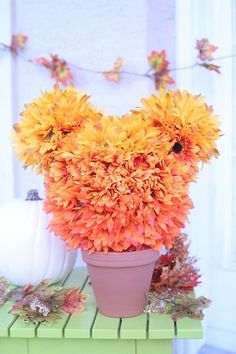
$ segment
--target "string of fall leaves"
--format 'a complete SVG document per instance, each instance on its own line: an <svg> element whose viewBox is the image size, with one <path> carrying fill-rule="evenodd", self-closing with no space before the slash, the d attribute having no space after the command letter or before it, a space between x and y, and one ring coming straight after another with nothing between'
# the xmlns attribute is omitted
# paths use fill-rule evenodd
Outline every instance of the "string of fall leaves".
<svg viewBox="0 0 236 354"><path fill-rule="evenodd" d="M29 59L23 56L22 52L28 40L27 36L21 33L16 34L12 35L11 44L9 45L0 42L2 49L10 51L13 54L30 63L44 67L50 72L51 76L56 82L66 86L67 85L73 82L74 78L71 69L72 68L97 74L102 74L105 78L107 80L117 83L119 82L122 74L146 77L152 79L155 83L155 87L157 90L161 87L166 87L175 83L173 78L170 73L177 70L190 69L199 66L216 73L220 74L220 66L212 63L213 60L220 59L233 56L227 56L219 58L214 58L213 53L217 50L217 46L210 44L208 39L204 38L196 41L197 59L196 63L187 67L181 68L169 68L169 63L165 50L157 51L152 51L148 57L148 62L149 68L145 74L122 70L123 64L123 59L118 57L109 71L101 71L83 68L74 64L70 63L56 54L50 54L49 58L41 57L33 59Z"/></svg>

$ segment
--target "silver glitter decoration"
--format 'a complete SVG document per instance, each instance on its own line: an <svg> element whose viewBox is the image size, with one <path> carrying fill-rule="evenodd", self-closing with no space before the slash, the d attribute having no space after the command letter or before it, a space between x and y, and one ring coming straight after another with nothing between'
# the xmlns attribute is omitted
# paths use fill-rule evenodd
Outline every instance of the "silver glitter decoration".
<svg viewBox="0 0 236 354"><path fill-rule="evenodd" d="M37 312L45 317L48 315L51 310L50 308L37 297L36 297L31 301L30 305L30 308L35 312Z"/></svg>
<svg viewBox="0 0 236 354"><path fill-rule="evenodd" d="M9 293L8 285L4 279L2 278L0 278L0 307L7 301Z"/></svg>
<svg viewBox="0 0 236 354"><path fill-rule="evenodd" d="M149 292L147 295L147 303L144 309L145 314L146 313L158 313L162 314L167 313L169 309L171 304L173 304L175 297L181 295L181 292L167 287L162 287L159 291Z"/></svg>

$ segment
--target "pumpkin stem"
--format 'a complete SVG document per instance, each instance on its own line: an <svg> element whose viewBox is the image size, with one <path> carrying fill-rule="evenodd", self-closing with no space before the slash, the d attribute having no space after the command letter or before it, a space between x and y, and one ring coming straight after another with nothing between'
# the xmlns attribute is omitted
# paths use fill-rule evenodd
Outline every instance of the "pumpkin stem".
<svg viewBox="0 0 236 354"><path fill-rule="evenodd" d="M27 192L27 196L25 200L28 201L35 201L42 200L42 198L40 198L38 194L38 190L36 189L32 189Z"/></svg>

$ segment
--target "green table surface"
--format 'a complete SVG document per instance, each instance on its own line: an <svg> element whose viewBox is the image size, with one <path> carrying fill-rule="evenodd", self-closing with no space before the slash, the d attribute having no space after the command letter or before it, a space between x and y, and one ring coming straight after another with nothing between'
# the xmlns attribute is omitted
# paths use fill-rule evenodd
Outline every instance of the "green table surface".
<svg viewBox="0 0 236 354"><path fill-rule="evenodd" d="M69 276L64 282L64 286L74 286L82 288L89 296L86 305L85 310L71 315L65 314L56 322L52 325L45 324L33 325L26 324L23 320L16 316L8 313L10 307L10 303L5 303L0 309L0 354L30 354L28 353L41 354L53 353L62 354L77 354L110 353L108 354L126 353L130 354L134 353L157 354L171 353L172 339L177 338L193 339L202 338L202 330L201 321L192 319L185 318L175 322L167 315L154 313L150 314L142 314L138 316L130 318L112 318L104 316L98 312L96 306L92 288L89 282L86 268L75 268Z"/></svg>

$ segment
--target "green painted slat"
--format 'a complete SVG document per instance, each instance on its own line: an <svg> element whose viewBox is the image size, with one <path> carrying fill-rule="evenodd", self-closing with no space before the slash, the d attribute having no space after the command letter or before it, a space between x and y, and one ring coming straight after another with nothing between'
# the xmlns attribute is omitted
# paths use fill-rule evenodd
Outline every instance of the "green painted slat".
<svg viewBox="0 0 236 354"><path fill-rule="evenodd" d="M120 321L122 321L118 318L115 318L107 317L103 315L98 312L92 330L92 338L99 339L113 339L118 338L119 334Z"/></svg>
<svg viewBox="0 0 236 354"><path fill-rule="evenodd" d="M97 312L95 300L93 290L88 280L83 290L88 294L88 298L86 302L85 309L81 312L72 314L69 319L64 331L64 334L66 338L90 338L92 325L94 321Z"/></svg>
<svg viewBox="0 0 236 354"><path fill-rule="evenodd" d="M172 340L163 339L163 340L157 339L159 340L138 340L136 341L137 345L136 350L136 354L172 354Z"/></svg>
<svg viewBox="0 0 236 354"><path fill-rule="evenodd" d="M122 318L122 320L120 330L120 338L123 339L146 339L147 335L147 314L141 314L141 315L134 317L126 318Z"/></svg>
<svg viewBox="0 0 236 354"><path fill-rule="evenodd" d="M9 329L16 319L17 316L8 313L10 308L11 308L12 304L10 301L7 301L0 309L0 337L8 337L9 333Z"/></svg>
<svg viewBox="0 0 236 354"><path fill-rule="evenodd" d="M66 338L79 338L83 339L90 338L90 332L93 320L96 315L96 310L95 308L93 312L91 309L87 310L85 309L84 311L80 313L76 313L71 316L64 330L64 334Z"/></svg>
<svg viewBox="0 0 236 354"><path fill-rule="evenodd" d="M28 340L29 344L29 354L136 354L135 347L135 340L125 340L121 341L116 339L112 340L106 339L108 340L97 339L99 340L83 339L78 340L74 339L44 339L34 338ZM17 352L10 354L18 354Z"/></svg>
<svg viewBox="0 0 236 354"><path fill-rule="evenodd" d="M0 353L3 354L28 354L28 352L27 339L19 338L11 338L7 337L9 338L0 338Z"/></svg>
<svg viewBox="0 0 236 354"><path fill-rule="evenodd" d="M37 325L29 324L25 323L19 316L10 328L10 337L25 338L31 338L35 336L36 330Z"/></svg>
<svg viewBox="0 0 236 354"><path fill-rule="evenodd" d="M176 333L178 338L189 339L199 339L203 337L203 332L202 328L201 321L194 319L187 318L183 318L183 319L177 321L176 324L177 333Z"/></svg>
<svg viewBox="0 0 236 354"><path fill-rule="evenodd" d="M175 330L174 323L170 316L168 315L161 314L155 313L153 313L149 315L149 338L152 339L165 339L174 338L175 334Z"/></svg>
<svg viewBox="0 0 236 354"><path fill-rule="evenodd" d="M64 333L64 329L69 319L70 315L66 314L62 314L60 319L59 319L52 325L44 324L40 324L37 329L37 337L42 338L59 338L63 337ZM73 287L77 287L82 288L85 283L87 279L87 269L85 268L75 268L70 275L66 280L64 284L64 286Z"/></svg>
<svg viewBox="0 0 236 354"><path fill-rule="evenodd" d="M78 268L74 268L69 277L65 280L64 285L64 286L69 287L78 287L82 288L85 283L86 279L88 275L88 272L86 267L82 267Z"/></svg>
<svg viewBox="0 0 236 354"><path fill-rule="evenodd" d="M37 329L37 337L42 338L62 338L63 336L63 330L68 320L69 315L65 314L63 314L60 319L59 319L52 325L44 324L40 324L40 325Z"/></svg>

